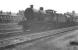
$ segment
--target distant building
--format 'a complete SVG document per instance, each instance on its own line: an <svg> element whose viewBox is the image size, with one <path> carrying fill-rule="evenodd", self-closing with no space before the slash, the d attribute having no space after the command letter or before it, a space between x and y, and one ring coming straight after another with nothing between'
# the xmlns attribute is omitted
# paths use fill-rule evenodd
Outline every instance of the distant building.
<svg viewBox="0 0 78 50"><path fill-rule="evenodd" d="M2 12L1 10L0 16L0 20L1 18L0 23L15 23L19 22L20 18L20 16L14 13L8 12Z"/></svg>
<svg viewBox="0 0 78 50"><path fill-rule="evenodd" d="M27 20L24 15L24 10L18 10L20 11L16 14L21 17L19 18L22 20Z"/></svg>
<svg viewBox="0 0 78 50"><path fill-rule="evenodd" d="M18 31L18 32L22 30L22 26L18 25L18 22L22 21L21 20L21 16L18 15L14 13L8 12L1 12L0 15L0 31L3 31L5 32L6 29L7 32L12 31ZM0 32L0 33L1 33L2 32Z"/></svg>
<svg viewBox="0 0 78 50"><path fill-rule="evenodd" d="M24 16L24 10L18 10L20 11L16 14Z"/></svg>

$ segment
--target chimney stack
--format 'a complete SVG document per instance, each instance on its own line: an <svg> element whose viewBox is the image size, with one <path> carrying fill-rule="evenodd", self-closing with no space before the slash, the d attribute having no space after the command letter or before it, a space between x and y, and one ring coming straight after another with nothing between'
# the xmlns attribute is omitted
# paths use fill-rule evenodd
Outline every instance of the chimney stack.
<svg viewBox="0 0 78 50"><path fill-rule="evenodd" d="M40 7L40 10L44 10L44 8L42 7Z"/></svg>

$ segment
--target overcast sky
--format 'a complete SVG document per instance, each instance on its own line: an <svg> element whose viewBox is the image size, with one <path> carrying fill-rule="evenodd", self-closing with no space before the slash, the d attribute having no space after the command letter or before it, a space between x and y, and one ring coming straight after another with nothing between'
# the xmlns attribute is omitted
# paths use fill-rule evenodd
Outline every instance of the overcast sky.
<svg viewBox="0 0 78 50"><path fill-rule="evenodd" d="M29 8L29 5L33 4L34 6L34 8L39 9L39 7L44 7L44 9L53 9L59 12L63 12L61 13L69 11L70 13L73 9L74 10L78 13L78 8L77 4L78 6L78 1L76 0L0 0L0 10L6 11L17 12L19 11L17 10L25 10L28 6Z"/></svg>

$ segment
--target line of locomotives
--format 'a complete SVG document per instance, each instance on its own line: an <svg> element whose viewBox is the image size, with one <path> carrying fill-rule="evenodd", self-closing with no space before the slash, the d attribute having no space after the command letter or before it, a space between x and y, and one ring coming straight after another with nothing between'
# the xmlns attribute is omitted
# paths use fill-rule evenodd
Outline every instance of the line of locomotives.
<svg viewBox="0 0 78 50"><path fill-rule="evenodd" d="M48 9L49 10L44 10L43 7L39 7L41 8L38 10L34 9L32 4L31 6L30 4L30 8L28 8L24 11L24 15L27 19L27 22L32 23L32 22L39 23L52 23L56 25L65 26L70 26L77 25L77 23L74 16L70 14L64 14L58 13L54 10Z"/></svg>

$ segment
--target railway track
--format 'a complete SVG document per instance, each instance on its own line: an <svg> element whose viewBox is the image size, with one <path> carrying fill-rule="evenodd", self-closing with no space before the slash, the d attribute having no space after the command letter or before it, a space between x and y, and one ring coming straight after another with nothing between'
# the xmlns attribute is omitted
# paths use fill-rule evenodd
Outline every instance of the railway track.
<svg viewBox="0 0 78 50"><path fill-rule="evenodd" d="M46 39L51 37L55 35L61 34L61 35L65 32L73 31L74 30L78 29L76 25L75 27L64 28L55 30L52 31L52 30L44 32L42 32L35 34L26 35L22 35L14 37L13 37L6 39L6 38L2 40L0 40L0 48L4 48L8 46L20 44L26 42L26 43L29 42L27 43L41 39L44 39L42 38Z"/></svg>

